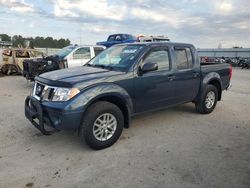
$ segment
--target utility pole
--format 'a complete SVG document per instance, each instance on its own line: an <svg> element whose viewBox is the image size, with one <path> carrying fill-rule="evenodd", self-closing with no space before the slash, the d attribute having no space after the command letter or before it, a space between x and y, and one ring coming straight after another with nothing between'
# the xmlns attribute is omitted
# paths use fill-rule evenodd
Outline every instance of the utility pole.
<svg viewBox="0 0 250 188"><path fill-rule="evenodd" d="M82 45L82 28L80 26L80 45Z"/></svg>

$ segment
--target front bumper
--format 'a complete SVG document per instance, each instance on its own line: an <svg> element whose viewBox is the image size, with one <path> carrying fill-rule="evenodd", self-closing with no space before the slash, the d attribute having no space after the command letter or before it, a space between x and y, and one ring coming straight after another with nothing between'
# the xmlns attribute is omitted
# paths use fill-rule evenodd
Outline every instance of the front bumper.
<svg viewBox="0 0 250 188"><path fill-rule="evenodd" d="M46 120L43 115L43 111L41 106L38 100L33 97L29 96L28 96L25 101L25 114L26 118L30 120L30 121L36 128L40 130L42 134L47 135L49 135L53 133L59 131L51 125L50 121ZM49 131L45 129L45 122L51 126L55 129ZM38 121L37 123L35 120L36 118Z"/></svg>
<svg viewBox="0 0 250 188"><path fill-rule="evenodd" d="M63 129L77 129L80 125L80 124L82 117L83 111L65 110L67 104L65 104L65 106L61 104L57 106L53 103L52 102L48 103L48 102L44 104L35 98L31 96L27 96L26 100L25 101L25 115L28 120L38 129L39 129L42 134L46 135L50 135Z"/></svg>

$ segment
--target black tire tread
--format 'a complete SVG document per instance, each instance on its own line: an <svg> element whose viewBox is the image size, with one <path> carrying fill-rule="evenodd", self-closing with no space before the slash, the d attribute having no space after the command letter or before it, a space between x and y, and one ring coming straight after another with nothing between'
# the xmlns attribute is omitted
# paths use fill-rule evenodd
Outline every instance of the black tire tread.
<svg viewBox="0 0 250 188"><path fill-rule="evenodd" d="M196 111L199 113L204 114L208 114L212 112L216 106L218 99L218 92L217 88L213 85L209 84L210 85L207 85L205 89L204 89L199 101L195 104L196 108ZM212 90L216 91L215 92L215 102L214 106L210 109L207 109L205 105L205 99L208 92Z"/></svg>
<svg viewBox="0 0 250 188"><path fill-rule="evenodd" d="M83 118L80 132L82 137L91 148L94 149L98 150L99 149L103 149L112 145L118 140L122 132L124 125L124 117L122 112L119 107L112 103L105 101L98 101L89 106ZM98 116L105 111L112 111L116 117L118 122L117 127L117 129L113 136L108 140L103 142L96 140L92 134L92 125L91 125Z"/></svg>

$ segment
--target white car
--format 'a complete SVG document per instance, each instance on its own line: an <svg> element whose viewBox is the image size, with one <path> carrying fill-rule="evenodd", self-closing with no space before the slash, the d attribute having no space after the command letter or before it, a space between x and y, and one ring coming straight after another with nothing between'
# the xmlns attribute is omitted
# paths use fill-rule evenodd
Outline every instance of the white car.
<svg viewBox="0 0 250 188"><path fill-rule="evenodd" d="M105 46L97 45L71 45L73 46L68 46L62 49L55 54L59 56L59 57L63 57L62 58L67 60L68 64L68 68L76 67L85 65L88 61L97 55L101 52L105 50L106 47Z"/></svg>

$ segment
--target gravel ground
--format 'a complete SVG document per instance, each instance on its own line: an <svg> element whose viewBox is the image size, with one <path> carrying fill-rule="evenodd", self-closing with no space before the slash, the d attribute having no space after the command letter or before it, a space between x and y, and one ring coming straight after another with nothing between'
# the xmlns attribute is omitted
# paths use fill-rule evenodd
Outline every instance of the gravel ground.
<svg viewBox="0 0 250 188"><path fill-rule="evenodd" d="M122 135L118 142L110 148L99 151L92 151L74 132L62 132L49 136L42 136L29 122L24 116L24 100L31 90L31 83L27 84L23 77L18 76L0 77L0 112L0 188L11 187L82 187L86 188L93 187L110 188L115 187L179 187L203 187L250 188L250 70L234 69L232 82L233 86L230 90L223 93L223 100L219 102L214 112L208 115L200 115L195 112L194 105L190 103L169 109L137 116L133 119L131 128L124 130Z"/></svg>

